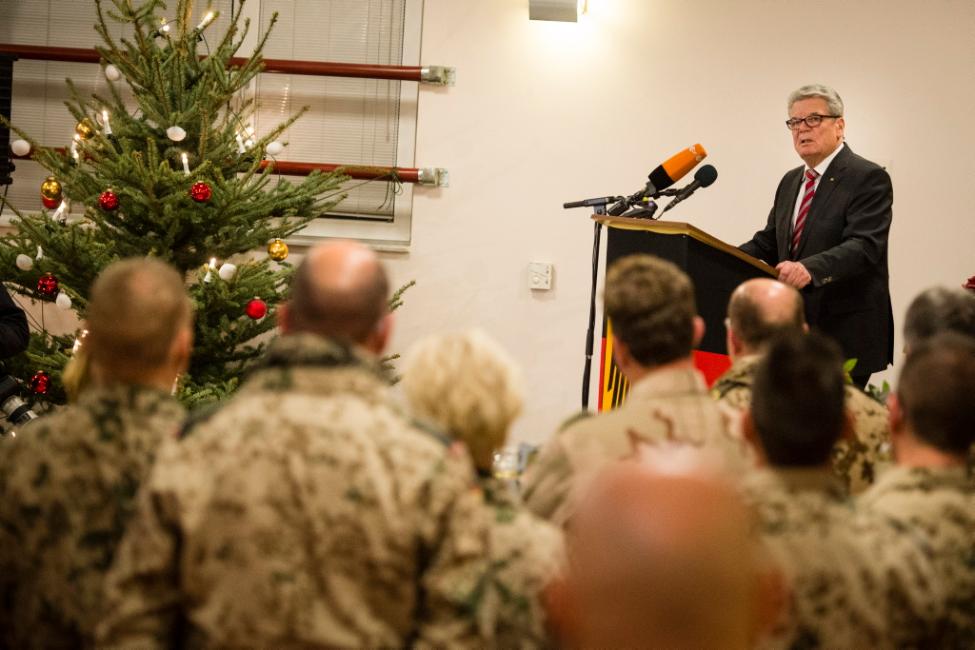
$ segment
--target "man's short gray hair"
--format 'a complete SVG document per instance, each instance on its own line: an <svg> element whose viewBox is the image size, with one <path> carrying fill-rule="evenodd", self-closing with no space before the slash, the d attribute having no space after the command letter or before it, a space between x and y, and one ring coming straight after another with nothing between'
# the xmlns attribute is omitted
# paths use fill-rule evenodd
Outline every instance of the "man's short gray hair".
<svg viewBox="0 0 975 650"><path fill-rule="evenodd" d="M812 84L803 86L794 91L789 95L787 107L790 110L797 101L810 98L821 98L826 101L830 114L836 116L842 116L844 113L844 105L841 98L835 89L821 84Z"/></svg>

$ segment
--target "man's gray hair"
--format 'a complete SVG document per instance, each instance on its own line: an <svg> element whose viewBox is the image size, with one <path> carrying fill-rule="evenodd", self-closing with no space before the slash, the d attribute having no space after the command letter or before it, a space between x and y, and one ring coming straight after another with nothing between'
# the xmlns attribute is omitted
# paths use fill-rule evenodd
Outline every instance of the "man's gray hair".
<svg viewBox="0 0 975 650"><path fill-rule="evenodd" d="M819 84L804 85L789 95L787 107L790 110L797 101L810 98L821 98L826 101L830 114L836 116L842 116L844 113L844 105L842 100L837 91L830 87Z"/></svg>

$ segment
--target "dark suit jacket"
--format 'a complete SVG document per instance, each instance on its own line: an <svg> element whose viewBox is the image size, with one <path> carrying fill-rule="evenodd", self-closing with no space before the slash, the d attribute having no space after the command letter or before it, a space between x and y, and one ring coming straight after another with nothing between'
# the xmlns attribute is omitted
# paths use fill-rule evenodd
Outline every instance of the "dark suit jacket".
<svg viewBox="0 0 975 650"><path fill-rule="evenodd" d="M794 259L802 263L812 276L812 281L803 291L808 324L839 341L846 357L859 359L853 374L859 375L883 370L893 359L894 326L889 291L888 258L888 235L891 224L893 195L890 177L883 168L853 153L849 146L844 146L826 170L814 196L795 258L789 249L792 233L792 217L806 167L802 166L787 172L778 186L766 227L739 248L773 266L781 261Z"/></svg>
<svg viewBox="0 0 975 650"><path fill-rule="evenodd" d="M27 319L24 312L12 299L4 286L0 285L0 358L6 358L16 355L27 348L29 341L29 332Z"/></svg>

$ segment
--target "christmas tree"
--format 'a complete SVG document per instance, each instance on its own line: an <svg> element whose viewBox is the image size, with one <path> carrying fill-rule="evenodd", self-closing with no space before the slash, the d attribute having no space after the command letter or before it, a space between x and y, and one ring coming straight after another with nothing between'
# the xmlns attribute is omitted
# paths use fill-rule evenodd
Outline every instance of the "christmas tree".
<svg viewBox="0 0 975 650"><path fill-rule="evenodd" d="M280 178L261 162L283 149L278 139L300 113L258 138L249 129L255 106L244 90L262 68L261 53L276 16L247 60L232 62L250 26L233 17L225 34L208 49L203 36L215 17L211 11L194 25L192 0L178 0L170 19L164 18L165 0L97 0L97 30L109 95L82 98L68 79L72 99L65 104L77 121L75 141L65 148L45 148L11 124L11 129L30 145L33 158L51 173L40 189L45 209L33 215L15 208L14 230L0 238L0 260L9 289L26 297L74 310L83 320L88 289L96 275L114 260L136 256L156 256L183 272L196 309L195 347L189 371L180 381L180 396L188 406L221 398L234 389L244 368L261 354L276 304L285 298L291 270L284 240L338 202L343 175L314 173L297 184ZM61 373L82 333L54 336L41 326L33 333L27 353L7 362L7 371L29 384L41 406L65 401ZM124 24L126 37L114 38L109 27L109 20ZM83 219L68 218L71 205L84 207Z"/></svg>

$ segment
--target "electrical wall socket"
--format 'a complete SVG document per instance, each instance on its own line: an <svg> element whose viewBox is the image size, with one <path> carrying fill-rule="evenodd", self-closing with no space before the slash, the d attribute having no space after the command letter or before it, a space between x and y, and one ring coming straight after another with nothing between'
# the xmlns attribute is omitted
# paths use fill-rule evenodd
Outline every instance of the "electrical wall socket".
<svg viewBox="0 0 975 650"><path fill-rule="evenodd" d="M529 267L529 288L532 290L546 291L551 290L553 277L554 268L551 263L541 262L530 262Z"/></svg>

